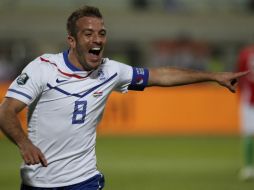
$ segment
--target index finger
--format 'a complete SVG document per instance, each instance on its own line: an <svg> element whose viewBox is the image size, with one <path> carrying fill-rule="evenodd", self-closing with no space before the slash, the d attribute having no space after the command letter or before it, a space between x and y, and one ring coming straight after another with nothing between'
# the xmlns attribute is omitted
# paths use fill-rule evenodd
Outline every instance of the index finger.
<svg viewBox="0 0 254 190"><path fill-rule="evenodd" d="M47 167L48 165L47 161L42 153L38 155L40 156L39 157L40 163L41 163L43 167Z"/></svg>
<svg viewBox="0 0 254 190"><path fill-rule="evenodd" d="M246 71L235 73L235 78L238 78L246 75L251 71L248 70Z"/></svg>

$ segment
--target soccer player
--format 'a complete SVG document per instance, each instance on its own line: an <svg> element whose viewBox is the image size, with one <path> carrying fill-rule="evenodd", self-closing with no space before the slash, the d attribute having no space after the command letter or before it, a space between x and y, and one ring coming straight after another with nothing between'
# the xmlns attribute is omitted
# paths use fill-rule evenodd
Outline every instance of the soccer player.
<svg viewBox="0 0 254 190"><path fill-rule="evenodd" d="M96 163L95 147L96 137L96 126L101 119L107 98L112 91L117 91L125 93L129 90L142 90L148 86L162 86L167 87L207 81L214 81L234 92L236 91L235 81L248 72L232 73L215 73L203 72L172 68L156 68L152 69L140 68L135 68L113 60L103 57L103 53L106 42L107 31L105 27L103 18L98 8L86 6L73 12L67 20L68 41L69 49L59 54L45 54L40 56L26 66L20 75L12 82L0 107L0 126L5 135L17 145L24 161L21 168L22 190L34 190L46 188L52 189L93 190L102 189L104 185L104 176L97 170ZM28 138L22 129L17 114L28 105Z"/></svg>
<svg viewBox="0 0 254 190"><path fill-rule="evenodd" d="M253 153L254 149L253 145L254 127L254 45L246 47L240 52L238 62L238 70L240 71L249 70L250 72L248 76L243 77L239 80L240 96L240 108L241 124L241 128L243 136L244 150L244 166L241 170L240 175L241 179L246 180L254 179L254 162Z"/></svg>

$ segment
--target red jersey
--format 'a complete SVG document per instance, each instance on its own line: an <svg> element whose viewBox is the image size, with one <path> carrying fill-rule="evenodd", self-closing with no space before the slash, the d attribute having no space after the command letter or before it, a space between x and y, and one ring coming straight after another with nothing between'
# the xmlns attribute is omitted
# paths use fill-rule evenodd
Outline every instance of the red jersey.
<svg viewBox="0 0 254 190"><path fill-rule="evenodd" d="M249 46L243 49L240 53L238 61L238 71L244 71L249 70L250 72L248 75L240 78L239 84L241 96L245 97L244 98L244 101L251 104L252 105L254 105L254 44L253 46Z"/></svg>

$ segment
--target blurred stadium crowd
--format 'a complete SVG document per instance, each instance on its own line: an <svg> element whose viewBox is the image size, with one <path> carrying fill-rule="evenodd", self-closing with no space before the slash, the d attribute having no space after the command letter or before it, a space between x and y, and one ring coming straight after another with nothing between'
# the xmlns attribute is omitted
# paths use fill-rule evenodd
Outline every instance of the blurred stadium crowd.
<svg viewBox="0 0 254 190"><path fill-rule="evenodd" d="M105 1L101 0L74 0L70 1L64 0L56 0L52 1L48 0L41 1L27 0L1 0L0 5L0 82L9 81L16 77L23 67L30 61L36 57L44 53L56 53L65 50L67 47L65 41L66 35L65 22L69 13L75 8L85 3L89 5L98 6L103 13L108 31L108 43L105 56L136 66L154 67L159 66L173 66L197 69L211 71L230 71L235 70L237 53L241 47L252 42L252 37L254 37L254 0L109 0Z"/></svg>

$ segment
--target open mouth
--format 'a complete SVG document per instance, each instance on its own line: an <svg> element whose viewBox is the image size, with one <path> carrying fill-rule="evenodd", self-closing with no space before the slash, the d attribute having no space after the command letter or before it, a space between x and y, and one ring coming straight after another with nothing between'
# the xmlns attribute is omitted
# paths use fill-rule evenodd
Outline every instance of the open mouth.
<svg viewBox="0 0 254 190"><path fill-rule="evenodd" d="M88 52L94 55L98 56L100 53L102 49L101 47L95 47L91 48Z"/></svg>

